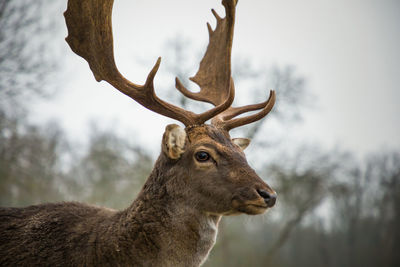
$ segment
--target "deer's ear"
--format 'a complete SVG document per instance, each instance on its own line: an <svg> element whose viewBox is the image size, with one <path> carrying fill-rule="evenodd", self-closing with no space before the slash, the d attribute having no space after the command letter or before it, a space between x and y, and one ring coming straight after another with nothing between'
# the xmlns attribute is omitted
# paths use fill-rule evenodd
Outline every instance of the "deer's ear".
<svg viewBox="0 0 400 267"><path fill-rule="evenodd" d="M186 140L187 134L186 136L186 131L181 127L175 124L169 124L171 125L167 125L163 136L162 147L163 152L170 158L173 159L179 159L180 157L184 152Z"/></svg>
<svg viewBox="0 0 400 267"><path fill-rule="evenodd" d="M237 145L243 150L245 150L248 146L249 145L251 140L247 138L234 138L233 137L232 142Z"/></svg>

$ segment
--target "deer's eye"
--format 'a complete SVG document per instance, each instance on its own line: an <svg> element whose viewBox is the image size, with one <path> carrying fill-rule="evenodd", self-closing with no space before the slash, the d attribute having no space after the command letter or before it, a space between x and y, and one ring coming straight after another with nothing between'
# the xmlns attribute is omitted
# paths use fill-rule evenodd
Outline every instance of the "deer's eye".
<svg viewBox="0 0 400 267"><path fill-rule="evenodd" d="M210 155L206 152L204 151L200 151L196 153L195 156L196 160L200 162L204 162L209 160L210 159Z"/></svg>

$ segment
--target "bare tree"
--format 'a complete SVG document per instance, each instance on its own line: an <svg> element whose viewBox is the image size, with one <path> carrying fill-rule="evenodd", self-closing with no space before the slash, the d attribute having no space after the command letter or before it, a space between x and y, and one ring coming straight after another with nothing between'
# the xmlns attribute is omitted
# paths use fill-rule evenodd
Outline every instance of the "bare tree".
<svg viewBox="0 0 400 267"><path fill-rule="evenodd" d="M47 96L53 92L48 85L52 74L57 70L60 57L55 56L55 52L52 48L52 38L58 25L54 16L47 16L47 14L52 14L55 8L60 7L60 1L44 0L31 1L27 0L2 0L0 3L0 113L16 116L26 108L27 103L26 99Z"/></svg>
<svg viewBox="0 0 400 267"><path fill-rule="evenodd" d="M149 155L140 147L131 144L110 131L100 130L94 127L91 134L87 151L81 156L76 158L69 169L66 174L66 179L72 182L67 194L69 199L73 199L88 202L92 204L102 205L106 205L113 208L122 208L127 206L134 195L138 193L146 176L151 170L153 161Z"/></svg>
<svg viewBox="0 0 400 267"><path fill-rule="evenodd" d="M57 26L55 16L46 16L47 13L52 14L54 9L60 7L60 2L48 0L29 1L25 0L1 0L0 5L0 156L0 177L1 205L23 205L29 203L38 203L44 196L48 200L60 200L56 183L59 174L57 170L59 153L63 146L63 137L56 125L52 124L46 126L46 131L41 127L28 125L25 119L25 112L32 100L38 97L48 96L51 92L49 82L56 71L60 57L54 57L51 39Z"/></svg>
<svg viewBox="0 0 400 267"><path fill-rule="evenodd" d="M63 137L57 126L53 124L46 125L45 129L35 126L26 126L21 128L18 121L0 118L0 205L22 206L33 203L37 204L43 201L59 201L63 199L63 195L60 194L59 187L61 184L60 159L62 152L66 149Z"/></svg>

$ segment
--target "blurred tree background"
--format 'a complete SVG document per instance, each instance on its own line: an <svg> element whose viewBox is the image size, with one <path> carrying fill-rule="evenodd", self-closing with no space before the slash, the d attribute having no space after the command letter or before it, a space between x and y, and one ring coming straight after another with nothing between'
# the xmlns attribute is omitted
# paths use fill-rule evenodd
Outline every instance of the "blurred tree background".
<svg viewBox="0 0 400 267"><path fill-rule="evenodd" d="M245 216L227 217L222 220L216 244L204 266L349 266L400 266L400 151L378 151L362 161L356 159L351 153L338 150L326 151L315 145L305 144L298 140L298 147L285 147L285 132L291 131L290 125L301 123L302 111L306 108L312 108L313 98L307 88L306 80L293 66L274 67L254 66L250 59L234 58L234 75L237 88L249 88L250 95L257 96L250 101L262 101L266 96L269 88L277 89L278 103L269 119L240 129L238 133L253 139L253 143L248 152L249 162L255 161L256 169L279 194L277 205L264 216ZM51 54L51 32L63 26L53 22L50 16L43 16L42 5L58 5L57 1L48 0L28 1L23 0L13 1L1 0L0 5L0 206L22 206L52 201L76 200L119 209L127 207L140 189L151 169L154 160L144 148L117 135L111 130L102 130L94 123L87 147L83 151L66 138L57 123L47 123L43 125L33 125L25 120L25 115L30 109L26 99L47 98L49 102L54 92L54 78L59 70L59 58ZM185 67L185 48L191 42L177 34L173 40L169 40L166 45L175 61L167 69L184 80L194 71ZM184 107L196 110L202 107L180 98L176 100Z"/></svg>

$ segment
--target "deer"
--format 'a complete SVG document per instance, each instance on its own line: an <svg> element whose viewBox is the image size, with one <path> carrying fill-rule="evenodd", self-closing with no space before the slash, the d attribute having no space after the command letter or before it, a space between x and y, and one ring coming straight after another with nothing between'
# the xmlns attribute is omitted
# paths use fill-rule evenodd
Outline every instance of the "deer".
<svg viewBox="0 0 400 267"><path fill-rule="evenodd" d="M111 18L114 0L69 0L64 14L68 31L66 40L73 52L85 59L98 82L103 80L151 111L178 121L184 125L173 124L167 125L162 137L160 154L148 178L133 203L124 210L115 210L77 202L48 203L19 208L0 208L0 266L200 266L205 262L215 242L219 223L222 217L241 214L254 215L262 214L276 204L277 193L260 178L247 162L244 150L251 141L245 138L230 138L229 130L263 119L272 110L276 98L275 91L271 90L268 99L261 103L232 108L235 92L234 82L231 76L231 53L237 0L221 0L226 13L224 19L212 8L217 23L214 30L208 22L209 43L196 75L189 79L200 87L200 92L193 92L186 88L180 80L176 78L176 89L192 100L210 103L214 106L199 115L159 99L155 93L153 82L161 61L159 57L143 85L136 85L122 76L115 64ZM250 111L254 111L250 115L237 117Z"/></svg>

